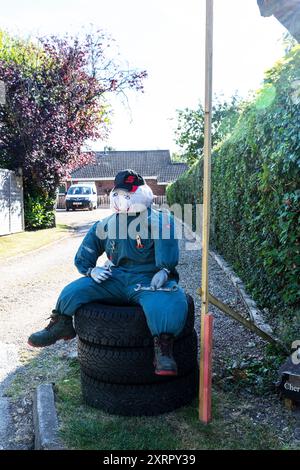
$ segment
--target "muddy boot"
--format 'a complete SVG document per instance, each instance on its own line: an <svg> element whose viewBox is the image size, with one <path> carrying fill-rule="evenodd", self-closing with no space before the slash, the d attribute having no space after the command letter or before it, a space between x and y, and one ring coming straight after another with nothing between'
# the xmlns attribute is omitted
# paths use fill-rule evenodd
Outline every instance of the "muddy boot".
<svg viewBox="0 0 300 470"><path fill-rule="evenodd" d="M161 334L159 337L157 336L154 337L154 351L155 355L154 359L155 373L156 375L173 376L177 376L177 365L174 359L173 354L173 348L174 336L169 334Z"/></svg>
<svg viewBox="0 0 300 470"><path fill-rule="evenodd" d="M53 310L50 319L51 319L49 325L42 330L32 334L28 340L28 345L35 347L43 347L48 346L53 344L57 341L62 339L67 340L73 339L77 335L73 327L73 322L71 316L61 315L57 311Z"/></svg>

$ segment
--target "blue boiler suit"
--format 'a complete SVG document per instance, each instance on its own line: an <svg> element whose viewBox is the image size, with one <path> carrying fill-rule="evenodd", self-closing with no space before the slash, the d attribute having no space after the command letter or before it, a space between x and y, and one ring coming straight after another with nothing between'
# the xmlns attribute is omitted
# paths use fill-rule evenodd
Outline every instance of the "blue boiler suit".
<svg viewBox="0 0 300 470"><path fill-rule="evenodd" d="M62 291L57 302L56 309L60 314L73 315L80 306L87 303L97 301L112 304L139 304L143 308L148 326L153 336L163 333L178 335L185 325L188 307L184 290L179 287L177 291L168 292L162 291L135 291L136 284L149 286L153 275L162 268L166 268L172 272L163 287L170 287L178 283L178 274L175 268L178 263L179 255L178 241L175 236L175 227L173 215L150 208L139 214L130 215L119 213L115 213L93 225L82 242L75 257L75 264L79 272L85 276L89 268L95 267L99 256L106 252L108 259L112 261L111 276L99 284L89 277L82 277L66 286ZM134 234L140 233L139 243L131 232L133 223Z"/></svg>

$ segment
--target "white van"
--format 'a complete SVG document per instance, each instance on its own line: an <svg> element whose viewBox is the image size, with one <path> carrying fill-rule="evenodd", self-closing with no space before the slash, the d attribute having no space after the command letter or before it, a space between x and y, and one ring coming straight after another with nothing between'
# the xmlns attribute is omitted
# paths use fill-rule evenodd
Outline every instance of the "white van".
<svg viewBox="0 0 300 470"><path fill-rule="evenodd" d="M67 211L71 210L87 208L90 210L97 209L97 194L96 185L93 183L78 183L70 186L67 192L65 201L66 205L66 209Z"/></svg>

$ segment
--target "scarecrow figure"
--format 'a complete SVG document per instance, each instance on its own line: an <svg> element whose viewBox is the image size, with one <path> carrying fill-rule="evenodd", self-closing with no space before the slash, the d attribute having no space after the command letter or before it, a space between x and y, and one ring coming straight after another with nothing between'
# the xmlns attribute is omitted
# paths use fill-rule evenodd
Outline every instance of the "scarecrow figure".
<svg viewBox="0 0 300 470"><path fill-rule="evenodd" d="M73 327L72 317L81 305L96 301L114 304L139 304L143 308L148 326L154 338L154 354L155 374L160 375L177 375L177 366L172 354L174 338L181 332L185 324L188 308L185 293L178 285L178 274L176 270L179 254L178 242L175 232L175 221L170 213L152 208L153 198L152 190L141 176L132 170L123 170L116 175L114 187L110 194L110 203L113 214L94 224L89 231L81 244L75 257L75 264L78 270L83 276L66 286L62 291L52 312L50 323L46 328L31 335L28 341L31 346L42 347L50 345L61 339L69 340L77 336ZM105 252L109 260L102 266L96 266L97 260Z"/></svg>

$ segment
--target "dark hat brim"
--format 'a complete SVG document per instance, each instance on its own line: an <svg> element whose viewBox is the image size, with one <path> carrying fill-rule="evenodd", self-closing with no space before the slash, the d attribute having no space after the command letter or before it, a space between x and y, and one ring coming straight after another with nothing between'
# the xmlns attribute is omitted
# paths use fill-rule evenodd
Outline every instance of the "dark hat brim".
<svg viewBox="0 0 300 470"><path fill-rule="evenodd" d="M111 190L114 191L118 189L126 190L125 191L134 193L134 192L140 187L136 185L132 185L131 188L126 187L122 185L117 185L119 186L116 186ZM132 188L133 187L136 189L132 190Z"/></svg>

